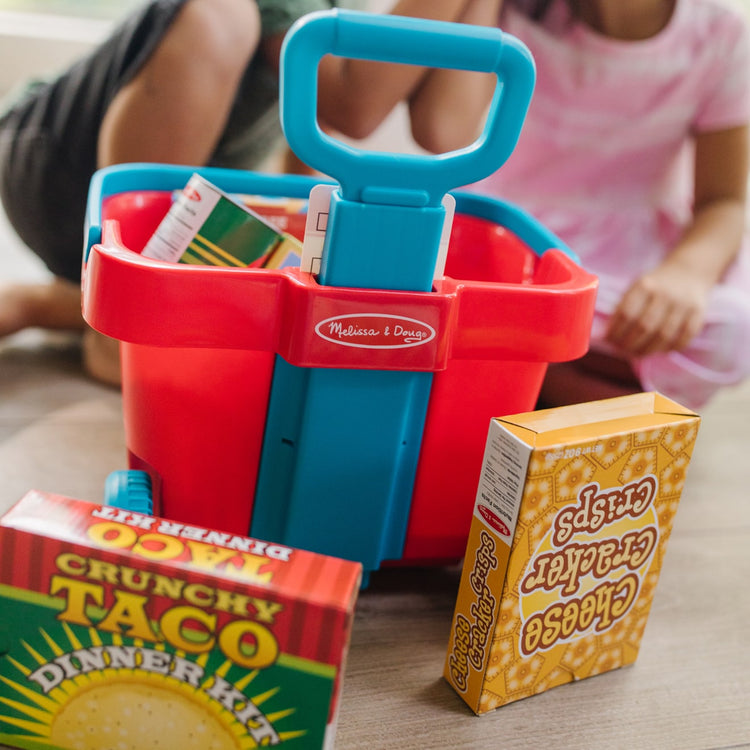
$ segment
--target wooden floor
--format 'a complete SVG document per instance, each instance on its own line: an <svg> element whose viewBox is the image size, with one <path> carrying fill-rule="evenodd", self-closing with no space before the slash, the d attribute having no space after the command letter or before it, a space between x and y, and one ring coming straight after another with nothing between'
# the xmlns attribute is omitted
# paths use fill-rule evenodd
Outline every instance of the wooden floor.
<svg viewBox="0 0 750 750"><path fill-rule="evenodd" d="M725 394L703 413L703 422L638 661L633 666L550 691L476 718L440 676L459 574L455 569L389 570L374 574L369 588L360 595L344 684L336 746L347 750L481 748L580 750L612 749L697 750L750 747L750 495L748 491L750 386ZM119 393L88 381L81 373L77 340L25 334L0 344L0 512L32 487L100 502L105 476L125 463Z"/></svg>

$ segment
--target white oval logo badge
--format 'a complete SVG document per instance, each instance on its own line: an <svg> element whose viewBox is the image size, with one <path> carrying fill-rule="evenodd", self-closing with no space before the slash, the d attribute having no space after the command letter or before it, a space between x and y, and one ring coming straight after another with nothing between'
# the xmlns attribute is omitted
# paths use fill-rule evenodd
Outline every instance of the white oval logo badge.
<svg viewBox="0 0 750 750"><path fill-rule="evenodd" d="M331 317L319 322L315 328L316 334L325 340L338 345L360 348L375 349L394 349L420 346L434 339L436 335L435 329L421 321L403 316L374 313L358 313Z"/></svg>

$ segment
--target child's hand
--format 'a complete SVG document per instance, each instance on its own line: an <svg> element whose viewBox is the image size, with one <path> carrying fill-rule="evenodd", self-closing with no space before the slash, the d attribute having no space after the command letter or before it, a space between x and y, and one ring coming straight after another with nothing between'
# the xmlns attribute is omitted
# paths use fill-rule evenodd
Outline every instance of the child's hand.
<svg viewBox="0 0 750 750"><path fill-rule="evenodd" d="M640 278L628 289L615 310L610 321L607 340L621 350L624 355L631 357L639 357L654 353L683 349L702 328L707 300L711 285L681 268L672 265L658 267Z"/></svg>

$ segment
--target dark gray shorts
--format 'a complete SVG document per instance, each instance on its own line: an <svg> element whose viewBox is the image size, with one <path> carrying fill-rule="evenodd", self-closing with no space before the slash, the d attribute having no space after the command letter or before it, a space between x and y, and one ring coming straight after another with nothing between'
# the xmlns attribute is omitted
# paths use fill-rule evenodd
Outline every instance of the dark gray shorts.
<svg viewBox="0 0 750 750"><path fill-rule="evenodd" d="M85 212L91 169L82 170L71 167L46 130L26 123L23 106L0 120L0 200L10 223L23 242L42 260L53 274L78 283L81 271Z"/></svg>

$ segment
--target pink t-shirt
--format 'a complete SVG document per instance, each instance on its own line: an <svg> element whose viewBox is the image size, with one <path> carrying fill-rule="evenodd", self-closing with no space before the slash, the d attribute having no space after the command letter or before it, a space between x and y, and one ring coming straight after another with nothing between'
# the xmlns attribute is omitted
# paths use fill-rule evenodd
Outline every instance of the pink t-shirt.
<svg viewBox="0 0 750 750"><path fill-rule="evenodd" d="M691 192L690 134L734 127L750 122L750 64L747 22L742 12L722 0L678 0L669 24L654 37L641 41L618 41L601 35L570 17L566 0L556 0L541 24L533 22L506 2L501 27L527 44L537 64L537 85L517 149L496 173L471 188L511 200L532 213L576 251L585 266L600 276L599 304L611 309L632 279L658 262L674 243L689 216Z"/></svg>

